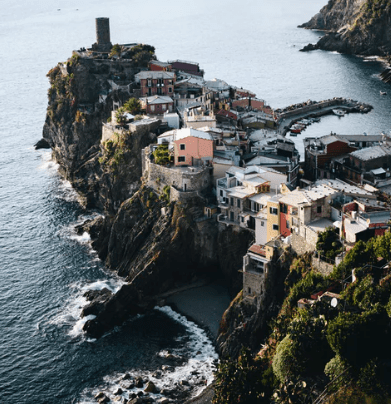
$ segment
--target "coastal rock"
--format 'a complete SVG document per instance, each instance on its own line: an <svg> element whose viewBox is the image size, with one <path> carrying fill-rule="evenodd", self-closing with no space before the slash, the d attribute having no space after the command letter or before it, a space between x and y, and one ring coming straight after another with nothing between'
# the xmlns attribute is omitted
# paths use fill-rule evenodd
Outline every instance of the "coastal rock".
<svg viewBox="0 0 391 404"><path fill-rule="evenodd" d="M313 44L309 44L305 46L299 50L303 52L311 51L319 49L319 47L316 43L315 45Z"/></svg>
<svg viewBox="0 0 391 404"><path fill-rule="evenodd" d="M157 389L155 384L151 381L150 380L147 384L146 389L145 387L144 392L150 393L154 393L157 392L158 389Z"/></svg>
<svg viewBox="0 0 391 404"><path fill-rule="evenodd" d="M104 303L112 296L112 292L106 288L105 288L101 290L91 290L86 292L83 296L87 298L91 303L87 305L83 308L81 314L81 318L90 315L98 315L104 307Z"/></svg>
<svg viewBox="0 0 391 404"><path fill-rule="evenodd" d="M42 138L42 139L39 140L34 146L36 150L41 149L50 149L50 145L47 140Z"/></svg>
<svg viewBox="0 0 391 404"><path fill-rule="evenodd" d="M321 9L311 20L298 27L305 28L323 30L328 31L318 42L316 46L320 49L350 54L386 56L390 54L391 48L391 3L374 2L371 0L329 0L328 4Z"/></svg>
<svg viewBox="0 0 391 404"><path fill-rule="evenodd" d="M118 388L112 393L115 395L121 395L123 392L124 391L120 388Z"/></svg>
<svg viewBox="0 0 391 404"><path fill-rule="evenodd" d="M135 386L135 382L132 380L122 380L120 383L120 384L124 389L129 390L133 389Z"/></svg>

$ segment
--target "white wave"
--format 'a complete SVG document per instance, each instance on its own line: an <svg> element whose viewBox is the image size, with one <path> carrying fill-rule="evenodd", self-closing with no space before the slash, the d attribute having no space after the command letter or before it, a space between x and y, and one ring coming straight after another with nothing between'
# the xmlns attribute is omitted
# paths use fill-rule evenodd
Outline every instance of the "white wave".
<svg viewBox="0 0 391 404"><path fill-rule="evenodd" d="M43 151L42 149L40 157L41 157L42 162L38 167L39 170L44 170L49 172L50 173L57 173L59 166L59 164L55 162L52 158L51 151Z"/></svg>
<svg viewBox="0 0 391 404"><path fill-rule="evenodd" d="M70 236L69 238L77 241L82 244L85 244L90 242L91 238L88 232L84 232L82 233L84 234L80 235L75 234Z"/></svg>
<svg viewBox="0 0 391 404"><path fill-rule="evenodd" d="M81 335L83 332L83 327L85 323L89 320L95 319L97 317L94 315L88 315L88 316L81 318L77 321L72 329L69 333L70 336L74 336L75 337Z"/></svg>
<svg viewBox="0 0 391 404"><path fill-rule="evenodd" d="M184 326L189 334L187 337L188 341L181 347L170 352L163 350L156 354L162 358L172 355L178 358L183 358L185 354L191 358L182 365L173 367L168 358L167 361L167 367L163 367L152 372L133 369L129 369L128 373L135 377L141 377L145 380L152 381L159 390L165 389L169 390L174 389L176 385L185 380L192 389L192 395L197 396L208 385L213 381L214 362L218 359L218 355L212 343L207 336L206 332L185 317L177 313L167 306L163 307L156 307L154 309L162 312ZM82 394L81 404L89 404L95 402L89 398L95 395L102 390L110 399L114 399L114 392L121 387L121 381L126 373L117 373L105 377L101 385L92 389L86 389ZM122 397L129 399L129 393L137 393L146 387L141 388L133 388L122 393ZM161 394L149 394L155 399L162 397ZM159 376L155 373L159 370Z"/></svg>

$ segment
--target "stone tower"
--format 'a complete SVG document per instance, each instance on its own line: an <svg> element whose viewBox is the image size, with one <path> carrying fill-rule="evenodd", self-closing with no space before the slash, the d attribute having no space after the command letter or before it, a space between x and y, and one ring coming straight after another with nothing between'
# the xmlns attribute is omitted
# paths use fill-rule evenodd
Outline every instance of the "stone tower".
<svg viewBox="0 0 391 404"><path fill-rule="evenodd" d="M106 18L102 17L100 18L96 18L96 43L93 45L93 49L99 51L104 52L108 52L112 49L112 45L110 41L110 33L109 18Z"/></svg>

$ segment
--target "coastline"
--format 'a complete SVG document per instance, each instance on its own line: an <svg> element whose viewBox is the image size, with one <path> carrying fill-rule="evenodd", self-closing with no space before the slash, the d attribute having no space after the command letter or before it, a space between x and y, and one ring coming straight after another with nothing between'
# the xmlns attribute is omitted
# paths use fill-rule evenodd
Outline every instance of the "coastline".
<svg viewBox="0 0 391 404"><path fill-rule="evenodd" d="M217 339L220 320L223 314L228 307L231 301L227 288L217 281L203 282L198 282L186 288L179 289L178 291L174 291L164 300L164 304L171 306L177 312L185 316L190 320L194 322L206 331L214 343Z"/></svg>

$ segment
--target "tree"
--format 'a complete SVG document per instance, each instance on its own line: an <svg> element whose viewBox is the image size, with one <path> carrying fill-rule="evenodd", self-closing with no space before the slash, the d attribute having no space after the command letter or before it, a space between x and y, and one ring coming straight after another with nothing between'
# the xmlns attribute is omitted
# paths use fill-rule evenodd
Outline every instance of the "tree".
<svg viewBox="0 0 391 404"><path fill-rule="evenodd" d="M170 162L170 155L168 150L168 146L162 144L157 147L157 149L153 152L154 160L155 158L155 163L160 165L164 165Z"/></svg>
<svg viewBox="0 0 391 404"><path fill-rule="evenodd" d="M127 102L124 103L123 107L125 110L126 111L134 115L138 114L141 110L141 103L138 99L133 97L134 98L130 98Z"/></svg>
<svg viewBox="0 0 391 404"><path fill-rule="evenodd" d="M215 395L213 399L213 404L239 403L244 404L249 404L256 403L263 404L270 403L270 398L275 386L275 379L270 369L264 370L263 363L259 360L255 360L252 356L249 349L243 348L237 361L228 360L224 360L218 365L218 369L215 375Z"/></svg>
<svg viewBox="0 0 391 404"><path fill-rule="evenodd" d="M116 112L115 117L116 115L116 119L118 123L119 124L124 124L126 120L125 115L126 111L125 111L124 107L120 107Z"/></svg>
<svg viewBox="0 0 391 404"><path fill-rule="evenodd" d="M278 380L282 383L290 379L295 376L296 377L300 375L303 370L298 362L297 357L298 344L293 340L289 334L277 345L276 353L273 359L272 365L273 371Z"/></svg>
<svg viewBox="0 0 391 404"><path fill-rule="evenodd" d="M115 44L115 46L114 44L109 55L109 57L118 56L122 55L121 54L121 46L119 44Z"/></svg>

